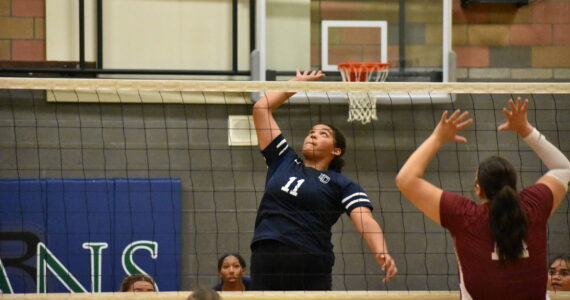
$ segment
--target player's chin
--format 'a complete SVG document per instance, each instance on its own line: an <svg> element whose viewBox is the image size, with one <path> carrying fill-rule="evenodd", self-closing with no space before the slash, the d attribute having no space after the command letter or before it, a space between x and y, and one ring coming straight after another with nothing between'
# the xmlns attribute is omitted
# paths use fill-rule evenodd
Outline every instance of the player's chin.
<svg viewBox="0 0 570 300"><path fill-rule="evenodd" d="M321 155L323 151L317 149L311 146L309 147L304 147L303 150L303 154L306 158L313 159L321 156Z"/></svg>
<svg viewBox="0 0 570 300"><path fill-rule="evenodd" d="M317 151L315 147L311 144L304 144L303 147L303 154L307 155L311 155Z"/></svg>

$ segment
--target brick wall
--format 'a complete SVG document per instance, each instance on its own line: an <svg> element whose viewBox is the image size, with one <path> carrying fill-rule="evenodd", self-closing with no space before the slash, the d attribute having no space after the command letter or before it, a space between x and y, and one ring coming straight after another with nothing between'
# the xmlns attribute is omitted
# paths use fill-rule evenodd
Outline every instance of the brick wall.
<svg viewBox="0 0 570 300"><path fill-rule="evenodd" d="M45 61L45 0L0 0L0 61Z"/></svg>
<svg viewBox="0 0 570 300"><path fill-rule="evenodd" d="M570 0L540 0L519 8L512 4L472 4L465 8L461 7L460 0L453 0L453 46L458 58L458 76L460 80L506 80L561 81L570 79ZM390 0L367 1L316 0L312 1L312 15L311 62L314 67L320 66L320 20L385 20L389 22L389 39L388 60L397 66L398 60L398 1ZM442 10L441 1L431 1L427 6L425 0L406 0L406 66L411 67L428 67L441 66ZM338 30L328 35L331 41L329 55L332 63L359 59L371 60L374 42L370 40L362 44L360 51L354 51L356 46L349 43L345 37L351 37L354 33Z"/></svg>
<svg viewBox="0 0 570 300"><path fill-rule="evenodd" d="M473 4L465 8L461 8L459 0L454 0L453 13L453 47L458 56L459 78L472 80L489 79L536 80L570 80L570 35L568 31L570 27L570 0L548 0L536 1L526 6L519 8L509 4Z"/></svg>
<svg viewBox="0 0 570 300"><path fill-rule="evenodd" d="M541 0L520 8L510 4L472 4L465 8L460 7L460 0L453 0L453 46L458 58L458 76L460 80L570 80L570 0ZM45 61L45 0L0 0L0 61ZM398 65L398 1L392 0L364 1L317 0L311 2L311 66L320 67L320 20L346 20L348 15L352 20L387 20L389 24L389 44L388 53L389 61ZM429 6L425 5L425 0L406 0L407 31L406 65L412 67L430 67L439 66L441 61L441 1L435 1ZM378 39L377 30L350 32L354 29L331 31L332 46L330 56L333 63L352 60L372 60L378 56Z"/></svg>
<svg viewBox="0 0 570 300"><path fill-rule="evenodd" d="M319 0L312 0L311 25L312 29L311 42L311 66L318 67L321 63L321 32L320 28L322 20L383 20L388 22L388 61L398 67L399 61L399 43L398 39L399 5L398 1L390 0L367 1ZM440 67L442 62L441 51L441 41L442 5L441 1L434 1L429 5L425 5L425 0L407 0L406 5L407 22L406 27L406 65L410 67ZM329 63L333 64L349 61L373 61L379 59L379 34L378 30L346 28L329 31Z"/></svg>

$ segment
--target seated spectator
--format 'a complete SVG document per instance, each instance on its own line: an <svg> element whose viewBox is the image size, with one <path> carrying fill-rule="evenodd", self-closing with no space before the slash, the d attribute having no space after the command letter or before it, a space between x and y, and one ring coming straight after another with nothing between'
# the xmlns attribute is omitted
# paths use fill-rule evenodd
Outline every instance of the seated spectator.
<svg viewBox="0 0 570 300"><path fill-rule="evenodd" d="M192 292L192 294L186 299L189 300L222 300L222 298L217 292L212 289L201 286L197 288Z"/></svg>
<svg viewBox="0 0 570 300"><path fill-rule="evenodd" d="M218 274L220 278L220 282L213 287L214 290L219 291L245 291L250 289L250 279L248 276L244 276L246 267L246 263L242 256L236 253L229 253L231 254L226 254L220 257L218 261Z"/></svg>
<svg viewBox="0 0 570 300"><path fill-rule="evenodd" d="M150 276L142 274L135 274L127 276L122 282L120 290L123 292L155 292L156 290L155 285L155 281Z"/></svg>
<svg viewBox="0 0 570 300"><path fill-rule="evenodd" d="M551 263L548 273L548 290L557 291L570 291L570 255L562 255L554 258Z"/></svg>

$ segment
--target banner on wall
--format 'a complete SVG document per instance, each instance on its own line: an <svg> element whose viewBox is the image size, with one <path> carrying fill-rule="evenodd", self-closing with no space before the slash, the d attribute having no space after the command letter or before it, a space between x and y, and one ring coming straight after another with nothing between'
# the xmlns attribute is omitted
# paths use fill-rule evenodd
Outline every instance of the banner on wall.
<svg viewBox="0 0 570 300"><path fill-rule="evenodd" d="M178 291L180 287L180 181L176 179L31 179L27 180L0 180L0 293L69 292L105 292L118 291L123 278L130 274L144 273L152 276L156 281L158 291Z"/></svg>

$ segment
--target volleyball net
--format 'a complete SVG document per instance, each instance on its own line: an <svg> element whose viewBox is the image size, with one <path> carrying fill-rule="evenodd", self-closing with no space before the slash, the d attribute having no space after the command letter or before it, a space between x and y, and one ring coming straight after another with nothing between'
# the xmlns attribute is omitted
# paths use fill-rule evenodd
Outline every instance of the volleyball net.
<svg viewBox="0 0 570 300"><path fill-rule="evenodd" d="M275 112L275 117L290 145L298 150L309 129L318 122L329 123L343 131L347 138L346 165L342 173L359 183L367 193L374 207L374 216L383 228L390 252L398 266L399 275L387 284L382 283L383 274L347 217L342 216L332 230L336 260L333 270L333 290L341 293L355 291L422 291L424 296L441 292L457 297L458 275L452 240L446 231L428 219L400 194L393 180L408 156L430 135L444 110L467 109L476 122L463 131L468 143L445 145L425 173L425 177L437 186L475 198L472 192L475 173L479 161L491 155L501 155L514 164L519 176L519 188L533 184L546 170L534 153L513 132L497 132L496 128L504 119L501 110L511 97L529 98L529 120L555 145L570 157L570 83L390 83L185 81L86 79L53 79L1 78L0 87L0 287L4 293L64 292L116 292L122 279L129 273L147 273L155 278L160 291L191 290L198 285L213 286L218 280L217 260L224 253L240 253L248 262L256 212L264 191L266 166L257 146L251 115L254 100L272 91L297 92L294 98ZM570 212L567 198L549 220L548 242L550 258L570 250ZM352 92L363 93L377 100L377 120L365 125L348 121L348 94Z"/></svg>

